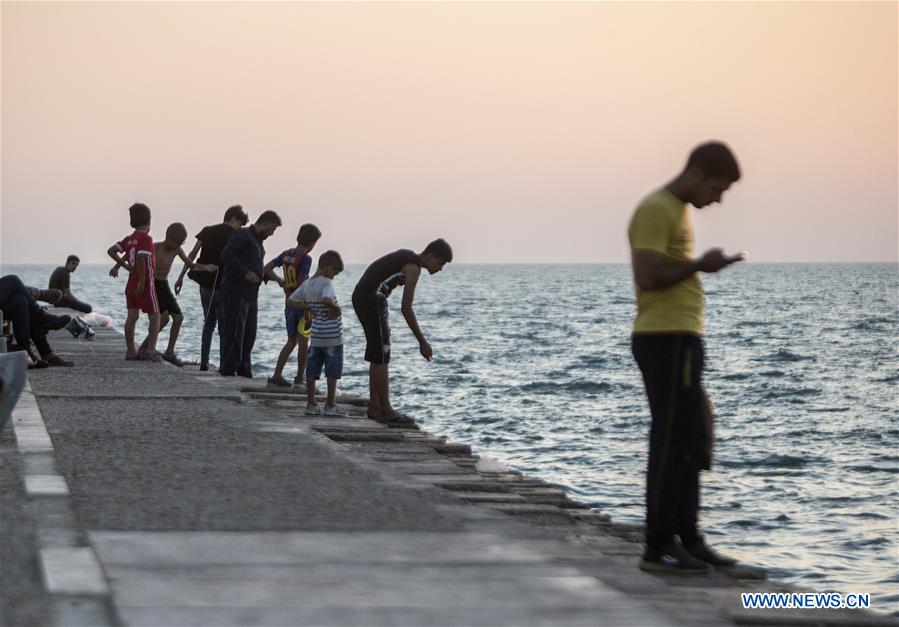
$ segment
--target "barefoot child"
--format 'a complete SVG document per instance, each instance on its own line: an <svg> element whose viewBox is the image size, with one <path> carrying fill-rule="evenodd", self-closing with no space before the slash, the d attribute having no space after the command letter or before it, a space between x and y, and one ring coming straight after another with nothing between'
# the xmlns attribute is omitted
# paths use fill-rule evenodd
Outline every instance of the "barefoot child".
<svg viewBox="0 0 899 627"><path fill-rule="evenodd" d="M125 267L130 273L125 290L127 313L125 328L126 350L126 360L144 359L160 363L161 358L156 351L156 345L159 329L159 306L154 285L152 281L155 265L153 241L149 234L151 218L151 211L145 204L137 203L129 207L130 225L136 230L112 246L107 251L109 256L116 261L116 265L110 272L110 276L117 276L118 265ZM135 325L141 311L148 313L149 327L146 343L147 351L139 357L134 344Z"/></svg>
<svg viewBox="0 0 899 627"><path fill-rule="evenodd" d="M307 392L307 402L305 411L306 415L347 416L346 412L335 405L337 381L342 375L344 337L342 323L341 310L337 303L332 279L343 270L343 263L339 253L330 249L320 256L317 270L314 276L308 279L288 297L287 306L298 311L306 310L306 317L313 317L311 341L308 352L306 370ZM315 398L316 381L320 377L323 366L327 382L327 401L323 412L316 403Z"/></svg>
<svg viewBox="0 0 899 627"><path fill-rule="evenodd" d="M352 303L365 334L366 340L365 360L370 362L369 382L370 394L368 417L395 427L415 426L413 419L393 409L389 397L390 334L387 299L395 287L404 286L401 311L407 324L419 343L420 352L423 358L430 361L433 354L432 348L419 327L413 306L416 287L423 267L432 275L441 271L453 258L452 249L444 239L438 239L429 243L421 253L406 249L401 249L381 257L368 266L355 288L352 297Z"/></svg>
<svg viewBox="0 0 899 627"><path fill-rule="evenodd" d="M311 267L312 259L308 253L312 251L321 236L320 230L314 224L303 224L297 235L297 247L286 250L266 264L264 271L267 279L277 281L284 291L287 298L307 279ZM301 310L291 307L285 301L285 315L287 340L279 355L273 375L267 379L267 385L274 387L292 387L292 384L283 377L283 370L294 348L298 346L298 371L293 383L302 384L306 363L308 339L298 333L298 325L304 314ZM283 267L283 279L273 272L275 267Z"/></svg>
<svg viewBox="0 0 899 627"><path fill-rule="evenodd" d="M210 264L193 264L187 256L182 247L187 238L187 231L183 223L173 223L166 229L166 239L155 244L156 266L154 276L154 285L160 305L160 330L166 326L171 317L172 323L167 347L161 358L181 368L184 364L175 353L175 346L183 320L182 312L168 282L168 276L176 256L181 258L188 269L215 272L217 266ZM139 354L146 349L146 340L137 353Z"/></svg>

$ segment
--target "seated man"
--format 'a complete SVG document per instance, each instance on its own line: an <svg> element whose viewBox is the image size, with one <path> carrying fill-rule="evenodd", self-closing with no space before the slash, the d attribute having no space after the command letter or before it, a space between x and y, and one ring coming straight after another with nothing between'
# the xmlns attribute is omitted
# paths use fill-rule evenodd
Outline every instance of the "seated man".
<svg viewBox="0 0 899 627"><path fill-rule="evenodd" d="M49 330L39 323L32 322L30 329L30 338L34 344L38 351L40 358L36 360L37 367L40 367L40 361L45 361L49 367L71 367L75 365L73 361L66 360L56 354L50 346L47 338ZM35 357L29 349L29 354L33 360Z"/></svg>
<svg viewBox="0 0 899 627"><path fill-rule="evenodd" d="M56 303L56 307L67 307L83 313L91 313L92 309L91 305L80 301L73 295L70 289L70 274L76 270L81 260L75 255L69 255L65 265L55 269L51 275L49 282L49 289L58 289L62 291L63 295L62 299Z"/></svg>
<svg viewBox="0 0 899 627"><path fill-rule="evenodd" d="M39 358L32 353L29 347L28 354L34 364L28 364L32 367L43 367L40 361L45 361L48 367L74 367L74 362L65 360L56 354L50 346L47 338L49 330L37 321L32 312L29 322L30 339L38 350ZM51 289L43 290L29 286L28 290L36 301L44 301L54 305L62 299L62 292L57 289Z"/></svg>
<svg viewBox="0 0 899 627"><path fill-rule="evenodd" d="M50 314L38 305L28 288L27 289L17 275L7 275L0 278L0 309L3 313L4 319L12 322L15 345L11 350L23 350L28 351L32 325L37 330L45 331L59 329L69 323L71 317L67 315L58 316Z"/></svg>

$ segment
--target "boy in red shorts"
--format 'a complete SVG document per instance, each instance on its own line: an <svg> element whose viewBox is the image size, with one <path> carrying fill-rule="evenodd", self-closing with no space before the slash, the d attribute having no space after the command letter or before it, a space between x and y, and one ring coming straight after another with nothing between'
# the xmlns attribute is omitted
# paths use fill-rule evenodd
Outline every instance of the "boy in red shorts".
<svg viewBox="0 0 899 627"><path fill-rule="evenodd" d="M137 203L129 207L130 225L136 230L112 246L107 251L109 256L130 273L125 290L127 313L125 328L126 350L126 360L144 359L160 363L161 358L156 349L160 318L159 311L159 304L153 281L155 269L155 252L152 238L149 234L151 218L150 210L145 204ZM135 349L134 336L136 323L141 311L148 313L149 329L146 343L147 352L139 355Z"/></svg>
<svg viewBox="0 0 899 627"><path fill-rule="evenodd" d="M182 248L187 236L186 227L180 222L169 224L163 241L154 243L154 286L160 310L159 331L163 330L171 318L172 322L169 337L168 346L161 359L179 367L184 365L174 351L183 320L182 312L168 282L168 276L175 258L179 257L184 261L186 269L213 272L217 271L217 266L210 264L193 264ZM138 349L137 353L139 358L147 353L149 336ZM118 264L111 269L110 274L116 276L118 272Z"/></svg>

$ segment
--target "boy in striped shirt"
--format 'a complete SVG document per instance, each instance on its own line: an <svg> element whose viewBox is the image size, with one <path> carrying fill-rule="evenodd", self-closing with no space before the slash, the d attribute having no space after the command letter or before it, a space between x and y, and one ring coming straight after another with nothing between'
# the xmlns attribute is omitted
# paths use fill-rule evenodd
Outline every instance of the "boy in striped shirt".
<svg viewBox="0 0 899 627"><path fill-rule="evenodd" d="M315 275L303 282L288 298L288 307L300 310L305 308L307 318L312 317L312 331L306 365L307 401L305 415L345 416L346 412L335 405L337 381L342 375L344 338L341 311L337 301L332 279L344 269L343 262L338 252L329 249L321 255ZM327 401L323 412L315 401L316 381L321 375L323 368L327 381Z"/></svg>

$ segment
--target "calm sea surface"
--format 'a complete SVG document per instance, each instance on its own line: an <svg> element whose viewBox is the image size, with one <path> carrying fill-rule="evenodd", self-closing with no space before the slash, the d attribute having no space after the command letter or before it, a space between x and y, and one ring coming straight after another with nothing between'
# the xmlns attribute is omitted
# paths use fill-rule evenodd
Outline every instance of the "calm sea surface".
<svg viewBox="0 0 899 627"><path fill-rule="evenodd" d="M899 362L897 358L897 267L893 264L746 264L703 279L707 294L707 388L717 407L719 427L714 470L704 474L702 523L712 543L745 560L769 568L772 578L798 583L816 591L871 592L876 610L899 614L897 527L899 516ZM641 522L649 415L639 374L630 353L630 329L634 308L630 271L627 265L448 265L446 272L420 280L416 306L419 322L434 347L434 362L423 361L399 311L400 293L390 299L393 334L392 393L397 407L419 418L425 429L474 446L478 452L565 488L573 497L609 513L619 522ZM335 282L348 336L341 390L367 395L367 365L363 360L364 338L350 303L350 294L364 267L351 265ZM123 326L125 278L106 277L107 266L82 265L73 276L72 291ZM270 374L285 337L281 292L272 284L261 290L259 335L253 357L257 375ZM196 285L187 279L180 301L186 317L177 351L185 360L198 361L202 313ZM1 273L17 273L29 284L45 286L53 266L5 266ZM293 359L285 375L296 374ZM219 356L216 336L212 361Z"/></svg>

